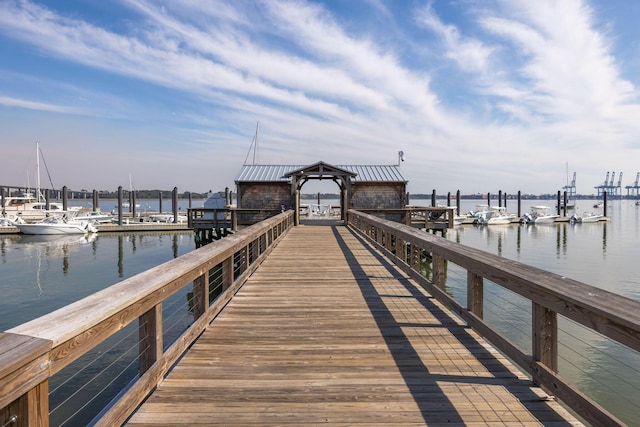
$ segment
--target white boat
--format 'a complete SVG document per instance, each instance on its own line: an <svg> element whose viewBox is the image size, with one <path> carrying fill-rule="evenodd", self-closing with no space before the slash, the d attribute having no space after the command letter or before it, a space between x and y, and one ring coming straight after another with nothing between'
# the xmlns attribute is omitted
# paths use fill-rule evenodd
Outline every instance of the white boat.
<svg viewBox="0 0 640 427"><path fill-rule="evenodd" d="M549 223L553 223L560 215L555 214L549 206L538 205L536 206L532 206L530 212L524 215L522 219L524 223L532 223L536 224Z"/></svg>
<svg viewBox="0 0 640 427"><path fill-rule="evenodd" d="M113 223L114 217L110 214L101 212L100 210L92 211L84 210L80 210L72 217L76 221L86 221L96 223Z"/></svg>
<svg viewBox="0 0 640 427"><path fill-rule="evenodd" d="M87 221L68 220L66 216L52 215L36 223L24 224L16 224L21 233L32 235L50 235L73 234L79 234L94 233L98 230L93 226L91 222Z"/></svg>
<svg viewBox="0 0 640 427"><path fill-rule="evenodd" d="M602 208L604 206L604 202L602 201L597 202L593 207L596 208Z"/></svg>
<svg viewBox="0 0 640 427"><path fill-rule="evenodd" d="M490 206L489 211L488 219L486 221L486 225L493 225L510 224L515 219L516 215L508 213L506 207L500 207Z"/></svg>
<svg viewBox="0 0 640 427"><path fill-rule="evenodd" d="M604 215L590 212L586 212L579 216L575 215L574 215L570 218L570 222L588 223L597 222L598 222L604 218Z"/></svg>
<svg viewBox="0 0 640 427"><path fill-rule="evenodd" d="M16 216L27 222L39 221L52 214L56 214L61 215L67 213L73 213L79 210L79 207L71 207L65 212L62 203L54 202L50 202L47 210L47 203L39 200L31 193L24 193L22 196L5 197L5 205L2 209L3 215Z"/></svg>
<svg viewBox="0 0 640 427"><path fill-rule="evenodd" d="M149 217L151 222L164 223L173 223L174 221L174 215L172 214L154 214ZM178 219L177 223L186 223L188 220L187 216L185 215L178 214Z"/></svg>
<svg viewBox="0 0 640 427"><path fill-rule="evenodd" d="M470 211L468 214L469 217L473 218L473 223L482 225L486 224L489 218L490 214L488 207L485 205L476 205L475 210Z"/></svg>
<svg viewBox="0 0 640 427"><path fill-rule="evenodd" d="M56 202L49 202L47 207L46 200L40 189L39 164L40 151L38 142L36 145L36 184L35 195L27 191L18 196L10 196L4 198L4 206L2 206L2 216L18 216L27 222L39 221L44 219L52 214L61 215L68 213L71 215L82 208L78 207L69 207L66 212L62 203Z"/></svg>
<svg viewBox="0 0 640 427"><path fill-rule="evenodd" d="M470 218L469 216L459 215L455 214L457 215L454 215L454 226L458 225L462 225L468 218Z"/></svg>
<svg viewBox="0 0 640 427"><path fill-rule="evenodd" d="M569 210L574 210L576 207L577 202L573 199L569 199L568 201L567 199L566 209ZM564 203L561 203L560 206L561 211L565 206ZM557 204L556 207L557 209Z"/></svg>

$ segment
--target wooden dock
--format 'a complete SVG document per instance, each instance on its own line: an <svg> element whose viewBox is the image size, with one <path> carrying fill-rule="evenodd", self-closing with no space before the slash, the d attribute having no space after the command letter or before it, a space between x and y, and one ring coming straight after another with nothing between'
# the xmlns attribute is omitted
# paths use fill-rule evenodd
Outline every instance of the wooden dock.
<svg viewBox="0 0 640 427"><path fill-rule="evenodd" d="M266 259L128 422L130 426L175 425L394 425L530 425L560 426L582 425L472 330L455 317L416 283L345 226L302 225L293 228Z"/></svg>

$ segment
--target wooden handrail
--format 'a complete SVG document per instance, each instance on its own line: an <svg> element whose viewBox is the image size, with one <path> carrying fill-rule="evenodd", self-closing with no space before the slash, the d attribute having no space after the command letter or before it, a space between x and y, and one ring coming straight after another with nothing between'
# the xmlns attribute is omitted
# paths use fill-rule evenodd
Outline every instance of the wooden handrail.
<svg viewBox="0 0 640 427"><path fill-rule="evenodd" d="M557 373L558 343L557 316L559 314L626 346L640 353L640 302L562 276L425 233L408 226L349 209L346 223L368 238L410 276L424 286L436 297L456 313L532 376L534 382L563 401L593 425L624 425L621 421L567 382ZM493 329L483 319L483 278L532 301L532 355L527 354ZM467 307L462 306L444 291L444 261L458 265L467 271ZM420 271L419 254L423 251L431 254L433 261L433 281L429 281Z"/></svg>
<svg viewBox="0 0 640 427"><path fill-rule="evenodd" d="M19 343L29 352L22 352L18 360L16 353L0 352L0 383L10 385L1 389L0 408L0 425L14 415L14 407L20 407L33 416L26 422L18 415L18 425L48 426L48 405L31 398L35 391L47 401L47 379L138 318L140 326L140 379L98 420L97 425L120 425L155 386L173 364L210 322L272 249L293 225L293 211L288 211L249 227L237 233L146 271L53 312L18 326L0 335L4 347L5 342ZM163 351L162 336L162 301L193 281L196 320L170 347ZM208 270L222 264L223 292L213 303L209 303ZM239 252L246 253L240 271L234 271L234 255Z"/></svg>

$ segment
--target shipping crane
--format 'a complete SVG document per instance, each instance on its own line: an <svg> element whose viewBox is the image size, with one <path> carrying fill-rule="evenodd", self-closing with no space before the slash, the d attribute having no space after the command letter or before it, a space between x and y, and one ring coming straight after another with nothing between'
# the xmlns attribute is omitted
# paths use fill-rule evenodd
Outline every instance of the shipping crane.
<svg viewBox="0 0 640 427"><path fill-rule="evenodd" d="M599 197L603 196L605 192L607 192L610 186L609 181L610 172L608 170L603 184L593 187L598 190L597 191L598 197ZM615 175L615 172L612 174ZM613 178L612 181L613 183Z"/></svg>
<svg viewBox="0 0 640 427"><path fill-rule="evenodd" d="M613 192L614 195L617 196L621 196L621 182L623 174L622 170L619 175L619 178L616 187L614 187Z"/></svg>
<svg viewBox="0 0 640 427"><path fill-rule="evenodd" d="M639 183L640 179L640 172L637 172L636 178L633 184L634 185L629 185L625 187L627 190L627 197L631 197L632 196L636 198L640 197L640 191L639 193L640 187Z"/></svg>

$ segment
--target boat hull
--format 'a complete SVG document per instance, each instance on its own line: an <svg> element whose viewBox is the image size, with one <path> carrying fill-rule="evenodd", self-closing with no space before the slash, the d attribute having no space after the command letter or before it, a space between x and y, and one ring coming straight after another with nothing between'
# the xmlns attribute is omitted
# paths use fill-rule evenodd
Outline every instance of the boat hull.
<svg viewBox="0 0 640 427"><path fill-rule="evenodd" d="M592 216L586 216L582 217L581 221L582 223L586 223L599 222L603 217L603 215L594 215Z"/></svg>
<svg viewBox="0 0 640 427"><path fill-rule="evenodd" d="M84 234L88 232L87 228L81 225L71 224L55 224L57 225L34 223L36 224L18 224L17 226L23 234L34 235L52 235L75 234Z"/></svg>

